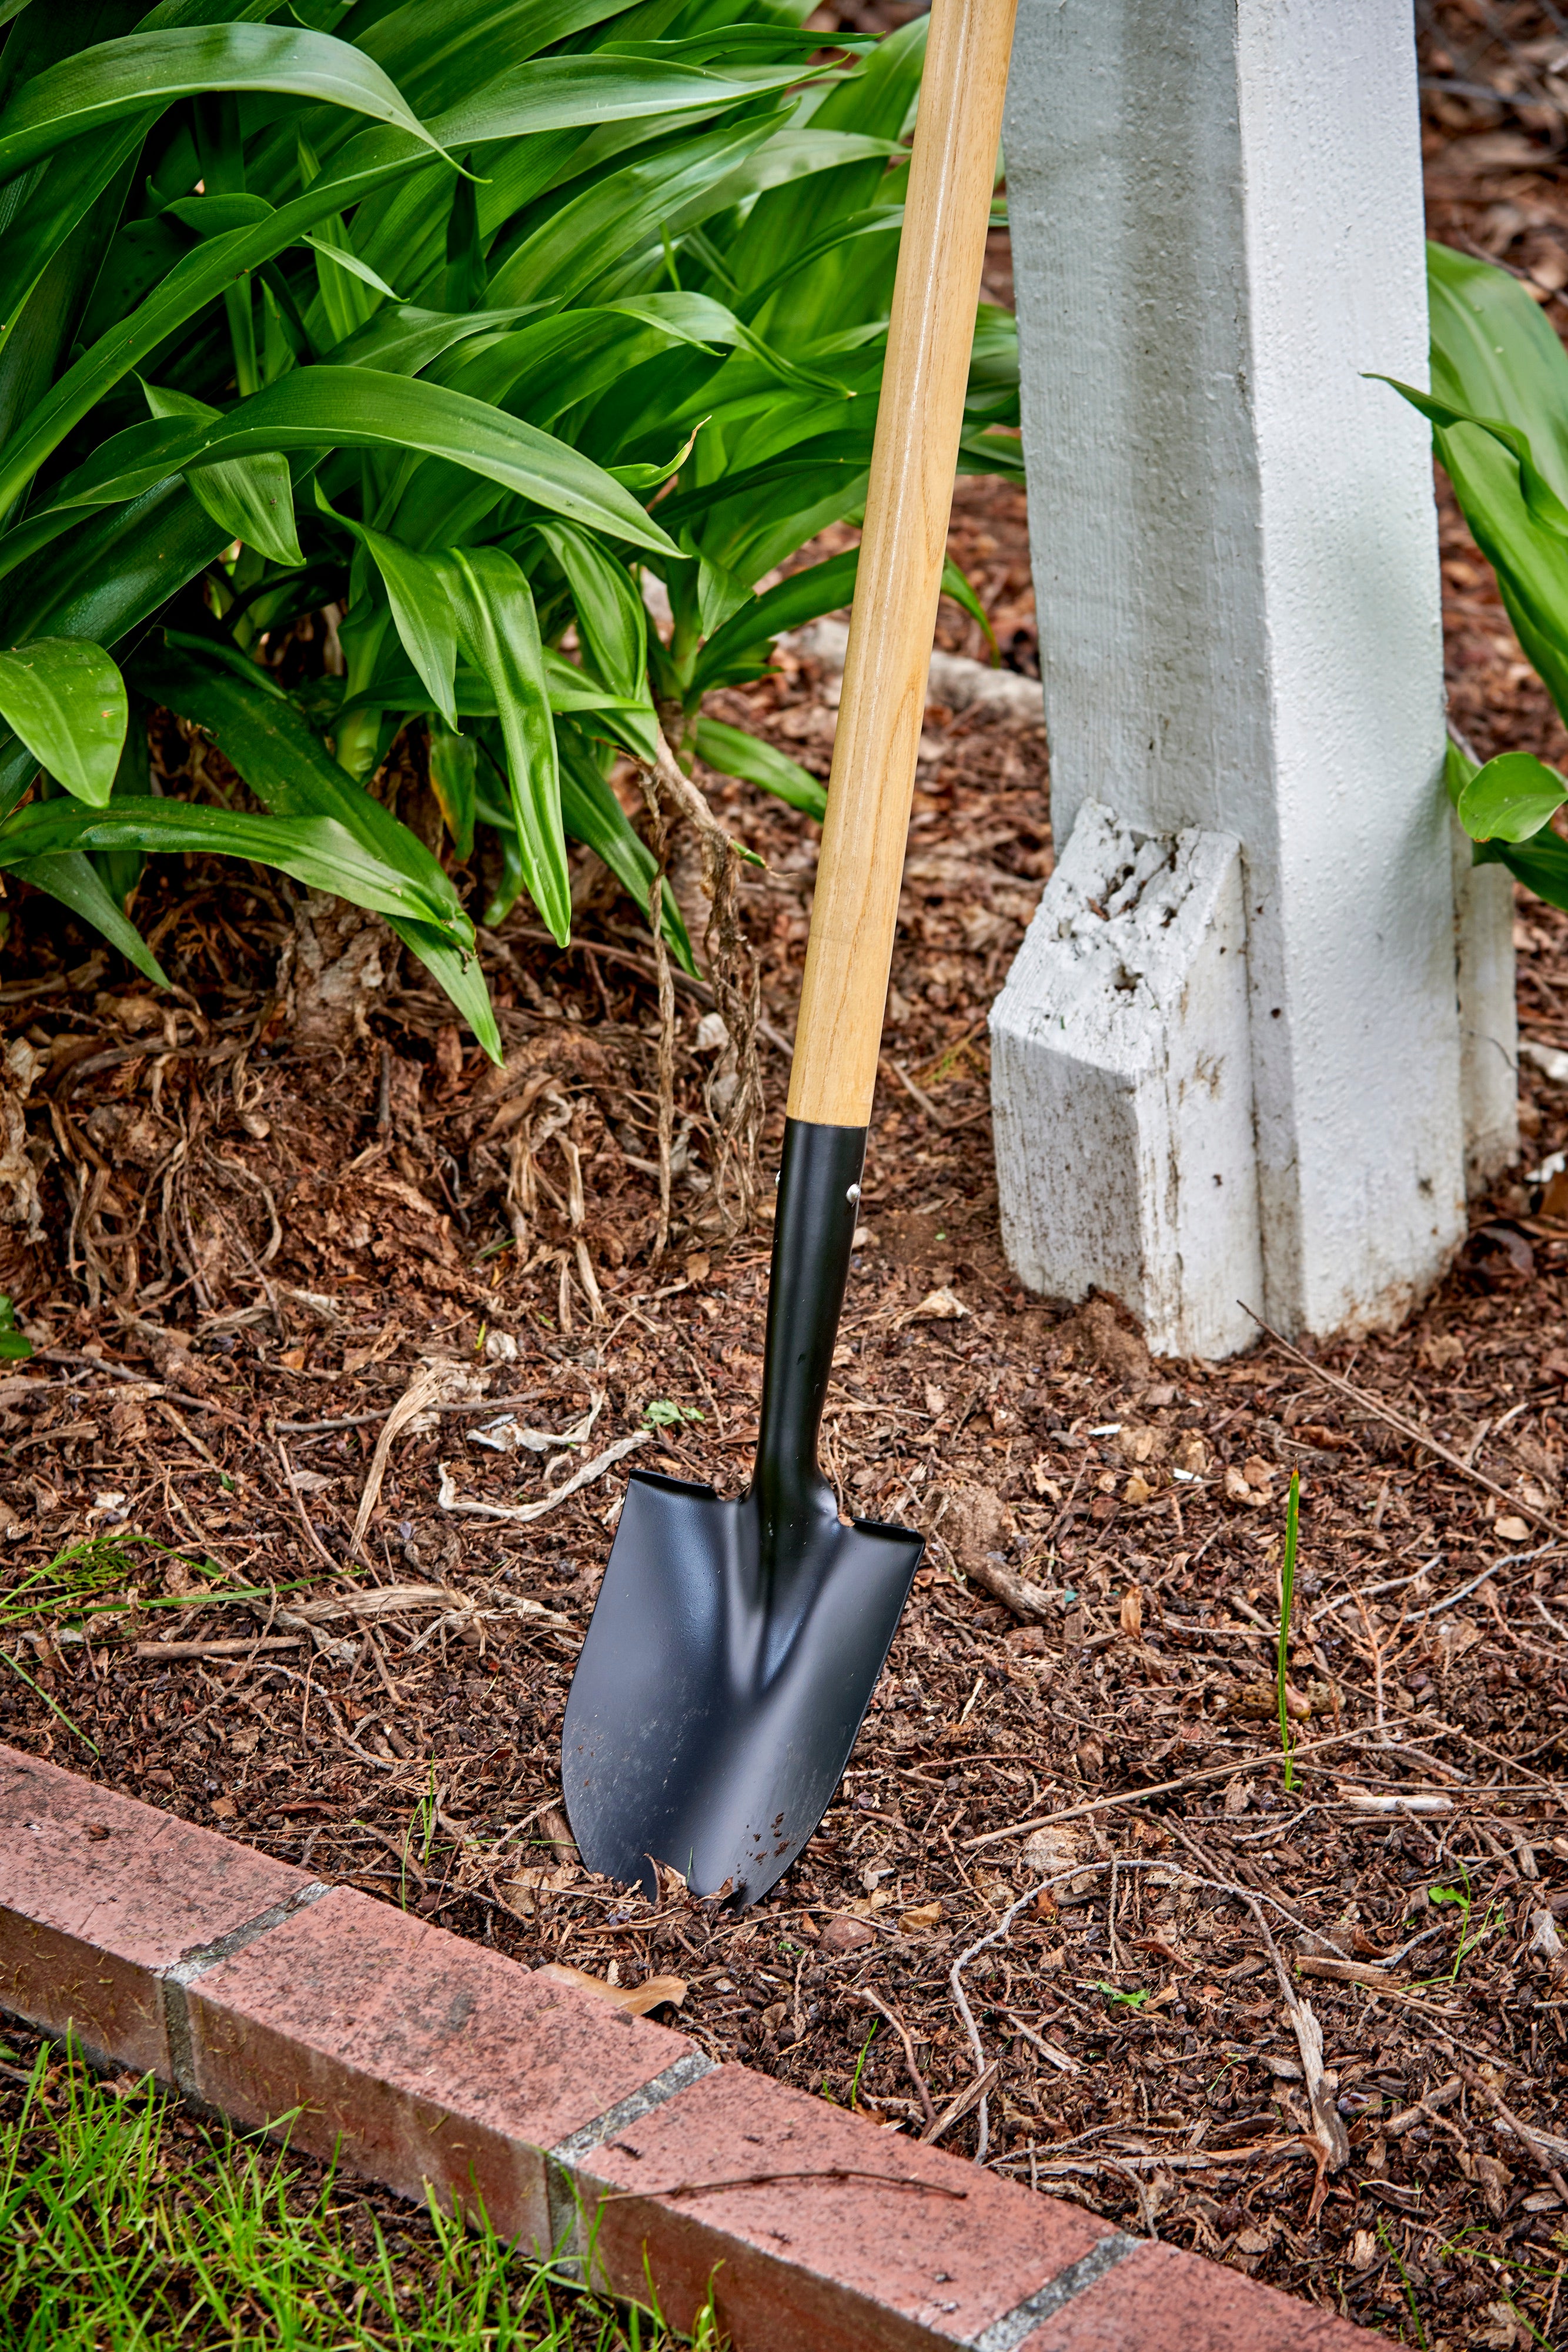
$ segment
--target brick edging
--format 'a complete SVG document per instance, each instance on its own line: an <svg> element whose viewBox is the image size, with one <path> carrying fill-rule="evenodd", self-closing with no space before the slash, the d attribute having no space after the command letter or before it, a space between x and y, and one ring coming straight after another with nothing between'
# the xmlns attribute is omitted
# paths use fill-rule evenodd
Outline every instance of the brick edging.
<svg viewBox="0 0 1568 2352"><path fill-rule="evenodd" d="M287 2117L290 2143L417 2199L431 2186L447 2204L480 2197L499 2234L537 2251L562 2250L604 2292L635 2298L652 2278L671 2324L688 2327L709 2289L737 2352L1354 2352L1384 2340L1205 2259L1115 2231L1095 2215L920 2145L737 2064L717 2064L693 2042L348 1887L327 1887L300 1870L0 1745L0 2008L50 2033L71 2029L90 2058L154 2074L248 2128Z"/></svg>

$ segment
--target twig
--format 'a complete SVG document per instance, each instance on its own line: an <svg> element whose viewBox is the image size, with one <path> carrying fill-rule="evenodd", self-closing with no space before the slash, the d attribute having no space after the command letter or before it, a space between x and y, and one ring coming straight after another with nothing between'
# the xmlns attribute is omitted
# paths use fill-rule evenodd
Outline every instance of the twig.
<svg viewBox="0 0 1568 2352"><path fill-rule="evenodd" d="M269 1637L245 1636L184 1641L161 1642L153 1640L139 1642L131 1645L131 1654L138 1658L162 1660L248 1657L263 1651L298 1650L305 1637L299 1633Z"/></svg>
<svg viewBox="0 0 1568 2352"><path fill-rule="evenodd" d="M908 2073L919 2096L926 2126L931 2127L936 2122L936 2113L927 2086L915 2061L913 2043L908 2030L897 2013L876 1994L864 1986L853 1989L861 1999L868 2002L894 2027L903 2044Z"/></svg>
<svg viewBox="0 0 1568 2352"><path fill-rule="evenodd" d="M1240 1769L1260 1768L1280 1762L1278 1756L1267 1750L1261 1757L1234 1757L1221 1765L1197 1769L1193 1772L1140 1789L1083 1801L1072 1806L964 1841L966 1853L1099 1811L1144 1802L1150 1798L1215 1779L1229 1779ZM1362 1727L1297 1745L1292 1753L1294 1760L1354 1739L1372 1737L1370 1727ZM1427 1722L1424 1716L1414 1720Z"/></svg>
<svg viewBox="0 0 1568 2352"><path fill-rule="evenodd" d="M639 2184L636 2188L599 2191L594 2201L599 2204L635 2198L675 2198L786 2182L839 2183L850 2180L863 2180L904 2190L913 2190L962 2202L968 2191L915 2177L876 2172L862 2168L834 2167L824 2168L763 2172L707 2181L680 2183L662 2189Z"/></svg>
<svg viewBox="0 0 1568 2352"><path fill-rule="evenodd" d="M936 2145L956 2124L978 2105L984 2110L990 2091L999 2078L1000 2060L992 2062L978 2077L961 2091L948 2103L940 2115L921 2135L922 2145ZM986 2117L982 2112L981 2129L986 2129Z"/></svg>
<svg viewBox="0 0 1568 2352"><path fill-rule="evenodd" d="M1341 1394L1505 1503L1511 1512L1520 1513L1545 1528L1561 1541L1568 1541L1568 1531L1549 1515L1524 1501L1477 1470L1464 1459L1366 1391L1322 1366L1279 1334L1242 1301L1237 1302L1271 1342L1321 1383Z"/></svg>
<svg viewBox="0 0 1568 2352"><path fill-rule="evenodd" d="M294 1506L308 1546L326 1565L334 1577L341 1573L342 1564L329 1553L308 1519L302 1497L295 1485L293 1471L281 1438L275 1440L284 1475L286 1488Z"/></svg>
<svg viewBox="0 0 1568 2352"><path fill-rule="evenodd" d="M988 2147L988 2105L984 2085L988 2074L983 2046L961 1982L962 1970L983 1950L1007 1934L1016 1915L1055 1882L1049 1879L1033 1887L1007 1909L999 1924L956 1958L949 1972L949 1982L975 2057L981 2087L978 2098L978 2137L975 2163L983 2165Z"/></svg>
<svg viewBox="0 0 1568 2352"><path fill-rule="evenodd" d="M272 1425L281 1434L309 1434L327 1433L371 1424L388 1418L401 1400L370 1412L308 1422L278 1421ZM535 1403L552 1393L547 1390L538 1390L515 1395L500 1395L455 1400L441 1403L437 1409L444 1415L500 1413L511 1408Z"/></svg>
<svg viewBox="0 0 1568 2352"><path fill-rule="evenodd" d="M1308 2221L1314 2221L1326 2189L1326 2174L1341 2170L1350 2156L1348 2138L1333 2095L1324 2079L1322 2030L1309 2002L1301 2000L1295 1990L1256 1895L1249 1889L1235 1885L1229 1891L1245 1902L1252 1914L1274 1969L1287 2016L1296 2038L1314 2128L1312 2137L1317 2172ZM1175 1823L1171 1824L1181 1841L1211 1870L1215 1867L1197 1843Z"/></svg>
<svg viewBox="0 0 1568 2352"><path fill-rule="evenodd" d="M1540 2169L1551 2178L1559 2193L1568 2200L1568 2193L1556 2168L1568 2163L1568 2140L1524 2122L1510 2109L1494 2088L1482 2076L1469 2067L1460 2069L1469 2086L1485 2100L1517 2141L1533 2157Z"/></svg>
<svg viewBox="0 0 1568 2352"><path fill-rule="evenodd" d="M1003 2012L1017 2032L1061 2073L1075 2074L1082 2071L1079 2063L1067 2053L1051 2044L1014 2012L1009 2010Z"/></svg>
<svg viewBox="0 0 1568 2352"><path fill-rule="evenodd" d="M1375 1717L1380 1741L1385 1731L1383 1673L1383 1655L1382 1645L1365 1604L1357 1593L1357 1606L1371 1650L1374 1676Z"/></svg>

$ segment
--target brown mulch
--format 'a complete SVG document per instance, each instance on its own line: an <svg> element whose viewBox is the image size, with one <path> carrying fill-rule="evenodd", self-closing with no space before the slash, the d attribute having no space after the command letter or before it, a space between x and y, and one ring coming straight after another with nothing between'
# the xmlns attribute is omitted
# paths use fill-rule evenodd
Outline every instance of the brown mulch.
<svg viewBox="0 0 1568 2352"><path fill-rule="evenodd" d="M532 1961L560 1959L623 1985L678 1974L686 2031L789 2081L977 2153L976 2055L954 1989L961 1958L1022 1906L958 1977L988 2069L988 2162L1430 2348L1568 2342L1568 1963L1550 1948L1568 1938L1568 1227L1523 1172L1568 1143L1568 1099L1526 1068L1524 1170L1484 1203L1449 1279L1401 1332L1313 1352L1350 1391L1268 1344L1241 1363L1152 1362L1112 1305L1068 1313L1026 1296L1000 1253L989 1139L985 1015L1051 866L1043 732L929 712L864 1203L823 1454L851 1508L925 1529L928 1558L836 1806L774 1898L739 1919L668 1887L655 1907L580 1870L558 1811L559 1711L615 1517L618 1465L527 1526L444 1511L438 1498L537 1501L621 1437L648 1433L634 1461L737 1490L747 1476L760 1371L767 1228L726 1241L714 1197L714 1050L697 1045L703 1002L679 999L674 1251L654 1265L656 1020L645 933L585 875L580 946L558 957L518 918L486 950L507 1056L492 1071L406 962L373 1003L365 1045L324 1067L293 1058L268 992L289 905L216 876L140 908L181 992L158 1001L16 899L0 1013L38 1066L28 1105L45 1229L0 1241L0 1275L40 1353L0 1381L0 1602L72 1545L128 1612L57 1639L58 1602L0 1630L36 1689L0 1665L0 1735ZM1444 508L1451 699L1478 747L1568 751L1456 517ZM706 780L725 820L768 859L744 892L769 1025L789 1035L816 858L816 828L739 786ZM1434 228L1518 261L1561 196L1560 169L1465 162L1479 101L1469 128L1432 116ZM953 541L1016 667L1037 668L1020 494L961 484ZM728 710L825 775L834 712L812 664L790 661ZM1568 918L1521 901L1518 933L1524 1033L1568 1045ZM383 1416L429 1360L447 1362L446 1411L393 1444L361 1559L349 1540ZM1301 1471L1302 1548L1289 1658L1295 1785L1283 1786L1273 1681L1286 1485ZM1328 2074L1315 2114L1269 1942L1322 2028ZM302 1601L423 1587L383 1613L288 1624ZM559 1436L594 1412L572 1445L501 1454L472 1442L496 1418ZM1002 1568L1043 1590L1039 1623L1023 1624L981 1580ZM765 1045L772 1157L785 1062ZM1386 1416L1423 1428L1469 1469L1439 1461ZM945 606L945 641L974 653L973 624Z"/></svg>

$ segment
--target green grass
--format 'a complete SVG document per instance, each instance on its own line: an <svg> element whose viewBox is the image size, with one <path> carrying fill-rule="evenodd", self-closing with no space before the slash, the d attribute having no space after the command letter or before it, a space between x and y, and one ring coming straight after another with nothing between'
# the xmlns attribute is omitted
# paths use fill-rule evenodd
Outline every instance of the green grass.
<svg viewBox="0 0 1568 2352"><path fill-rule="evenodd" d="M60 2049L42 2049L29 2066L1 2047L5 2117L0 2123L0 2348L12 2352L238 2352L277 2347L291 2352L673 2352L682 2343L652 2310L616 2307L585 2294L549 2266L509 2253L483 2218L466 2227L436 2210L406 2213L276 2147L199 2124L150 2080L114 2090ZM719 2352L711 2312L699 2324L695 2352Z"/></svg>

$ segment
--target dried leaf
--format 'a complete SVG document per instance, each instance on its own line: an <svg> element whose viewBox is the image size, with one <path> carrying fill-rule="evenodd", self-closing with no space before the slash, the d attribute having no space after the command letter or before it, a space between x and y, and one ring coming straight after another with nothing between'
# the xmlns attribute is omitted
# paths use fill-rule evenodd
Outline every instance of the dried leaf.
<svg viewBox="0 0 1568 2352"><path fill-rule="evenodd" d="M954 1321L967 1318L970 1311L950 1287L943 1286L931 1290L902 1320Z"/></svg>
<svg viewBox="0 0 1568 2352"><path fill-rule="evenodd" d="M905 1934L927 1934L940 1926L943 1906L938 1899L923 1905L913 1906L900 1914L897 1922L900 1932Z"/></svg>
<svg viewBox="0 0 1568 2352"><path fill-rule="evenodd" d="M672 1975L648 1978L639 1986L625 1989L565 1963L553 1961L543 1964L535 1973L552 1981L593 1993L632 2015L644 2015L660 2005L682 2006L688 1990L688 1980Z"/></svg>

